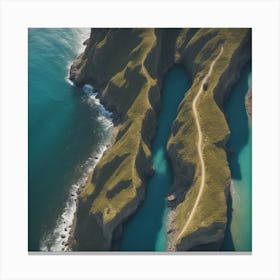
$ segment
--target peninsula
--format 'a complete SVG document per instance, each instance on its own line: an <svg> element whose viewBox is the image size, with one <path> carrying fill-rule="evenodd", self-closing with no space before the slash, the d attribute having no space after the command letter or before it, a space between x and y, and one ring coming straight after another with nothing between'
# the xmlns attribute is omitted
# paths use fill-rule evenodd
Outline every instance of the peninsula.
<svg viewBox="0 0 280 280"><path fill-rule="evenodd" d="M228 201L230 194L231 174L228 162L226 145L230 132L224 113L224 104L240 76L241 71L251 59L251 29L245 28L99 28L91 30L90 38L85 42L86 46L85 50L73 63L70 70L70 78L78 88L90 83L98 93L98 97L107 110L113 113L114 133L111 146L107 149L89 177L86 185L79 191L78 204L75 222L72 229L71 249L75 251L108 251L113 249L113 244L122 239L122 230L124 223L132 219L147 196L147 184L155 172L152 162L152 145L158 126L157 117L162 107L162 88L165 75L174 65L183 65L191 84L177 109L177 114L173 122L169 139L166 148L173 175L173 180L166 198L170 210L166 221L167 225L168 242L166 250L173 251L206 250L219 250L224 239L228 218ZM251 93L247 102L251 102Z"/></svg>

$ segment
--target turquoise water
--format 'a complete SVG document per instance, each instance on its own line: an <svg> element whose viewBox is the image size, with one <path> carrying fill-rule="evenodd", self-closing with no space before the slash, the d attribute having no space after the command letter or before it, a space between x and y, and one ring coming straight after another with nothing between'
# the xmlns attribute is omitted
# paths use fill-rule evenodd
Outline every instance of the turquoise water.
<svg viewBox="0 0 280 280"><path fill-rule="evenodd" d="M229 157L229 161L232 178L231 194L232 200L232 207L231 218L230 225L227 230L224 244L222 249L228 251L252 251L252 131L251 122L248 118L245 106L245 97L248 91L252 86L251 64L249 64L242 70L241 77L237 84L233 89L230 98L226 104L225 109L226 117L231 131L231 135L227 145L231 151L231 155Z"/></svg>
<svg viewBox="0 0 280 280"><path fill-rule="evenodd" d="M83 29L29 29L28 36L28 251L47 250L62 250L60 234L71 224L75 205L74 198L69 195L74 190L83 182L95 163L94 159L96 155L100 156L109 135L108 130L110 123L107 118L103 117L98 102L93 98L86 98L82 90L74 87L68 82L66 78L68 71L67 67L81 50L81 42L89 36L89 30ZM124 226L120 250L125 251L166 251L166 219L168 212L165 199L172 182L172 173L166 157L166 144L170 135L172 122L176 116L178 106L189 86L184 69L180 66L175 66L165 77L162 95L162 110L158 117L158 127L152 147L153 162L156 174L150 179L145 200L136 213ZM240 80L233 90L231 97L227 103L225 110L231 133L228 145L232 152L229 159L232 176L232 207L231 220L222 250L250 251L252 247L252 215L251 211L252 191L251 185L252 181L251 173L252 137L251 124L248 119L245 109L244 98L251 84L251 67L249 64L243 71Z"/></svg>
<svg viewBox="0 0 280 280"><path fill-rule="evenodd" d="M168 212L165 198L171 186L172 180L172 175L170 167L166 157L166 145L171 132L172 123L176 116L178 106L190 85L183 67L176 65L168 72L164 80L162 95L162 109L159 114L157 122L158 126L155 137L152 144L152 157L155 173L148 183L146 195L144 202L139 208L136 213L124 226L120 249L122 251L165 251L167 242L166 237L166 219Z"/></svg>
<svg viewBox="0 0 280 280"><path fill-rule="evenodd" d="M68 66L82 49L82 43L89 35L89 29L47 29L30 28L28 34L28 247L29 251L43 250L62 250L59 246L59 236L64 222L64 227L69 226L75 206L74 198L69 199L70 191L75 189L84 179L89 169L93 164L93 158L101 149L107 135L106 125L100 115L100 109L96 102L90 102L84 95L81 89L77 89L67 82Z"/></svg>

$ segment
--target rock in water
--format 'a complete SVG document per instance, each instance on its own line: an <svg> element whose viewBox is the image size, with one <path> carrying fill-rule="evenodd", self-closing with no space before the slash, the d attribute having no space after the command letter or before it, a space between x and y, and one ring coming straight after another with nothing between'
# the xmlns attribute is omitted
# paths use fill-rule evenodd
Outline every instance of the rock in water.
<svg viewBox="0 0 280 280"><path fill-rule="evenodd" d="M85 84L83 87L83 89L84 93L88 96L90 96L94 95L94 90L93 86L92 86L89 84Z"/></svg>

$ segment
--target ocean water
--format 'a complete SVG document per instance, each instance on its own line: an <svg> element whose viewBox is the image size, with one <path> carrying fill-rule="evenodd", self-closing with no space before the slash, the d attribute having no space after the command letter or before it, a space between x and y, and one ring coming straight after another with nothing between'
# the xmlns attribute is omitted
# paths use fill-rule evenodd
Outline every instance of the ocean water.
<svg viewBox="0 0 280 280"><path fill-rule="evenodd" d="M169 191L172 183L172 175L170 165L166 157L166 145L170 136L172 124L177 114L177 109L179 104L183 98L185 93L190 86L185 70L182 66L176 65L167 73L163 83L162 100L162 109L158 116L157 122L158 126L155 137L152 144L152 159L155 172L154 176L149 180L147 188L145 200L128 222L124 225L120 248L121 251L165 251L167 243L166 228L166 222L168 211L165 198Z"/></svg>
<svg viewBox="0 0 280 280"><path fill-rule="evenodd" d="M171 185L172 179L172 175L169 164L166 158L165 146L170 134L170 127L176 115L176 111L179 103L189 86L189 83L183 70L180 66L176 66L167 74L164 81L162 97L163 107L158 118L158 130L155 137L152 148L153 162L155 170L155 174L150 180L148 184L146 197L144 202L134 216L125 224L121 244L121 251L165 251L167 242L166 237L166 220L168 212L166 205L165 197ZM231 131L231 135L228 143L228 147L231 151L231 155L229 161L232 177L231 195L232 199L231 203L232 211L229 211L230 220L222 250L227 251L251 251L252 245L252 172L252 134L251 123L247 115L245 105L245 96L251 86L251 65L248 64L242 72L240 79L233 89L230 99L226 102L225 113ZM173 101L174 95L176 92L176 97Z"/></svg>
<svg viewBox="0 0 280 280"><path fill-rule="evenodd" d="M245 105L245 97L249 89L252 88L252 77L251 64L248 64L242 71L240 79L232 91L230 97L225 106L225 113L231 133L228 143L228 148L230 149L231 153L229 157L229 163L231 171L232 180L231 189L231 195L232 199L231 203L232 211L229 211L230 222L226 232L225 241L222 247L222 250L229 251L252 251L252 125L247 115Z"/></svg>
<svg viewBox="0 0 280 280"><path fill-rule="evenodd" d="M68 29L30 28L28 34L28 251L58 251L67 250L63 243L69 232L76 207L77 190L86 180L88 174L102 155L110 138L111 116L99 102L93 88L88 85L81 89L74 87L67 79L70 64L83 49L82 43L89 35L90 29L66 28ZM190 85L182 66L176 66L167 73L164 82L162 96L163 107L158 117L158 128L152 147L153 161L155 172L148 185L146 199L137 212L125 225L120 250L125 251L164 251L166 247L166 219L168 212L165 199L172 182L172 174L166 156L166 144L170 135L172 122L176 116L177 107ZM225 110L231 133L228 145L232 153L229 159L232 174L231 203L230 222L222 250L252 251L252 180L251 176L252 134L251 124L245 111L244 98L251 84L251 68L249 64L243 71L239 82L234 88Z"/></svg>
<svg viewBox="0 0 280 280"><path fill-rule="evenodd" d="M44 250L59 251L68 249L62 245L63 240L62 235L67 237L76 207L77 190L80 185L85 183L88 174L100 157L110 136L111 117L98 102L90 87L85 87L84 91L73 86L67 79L70 64L73 60L83 49L82 42L89 37L90 30L75 28L30 28L28 32L28 251Z"/></svg>

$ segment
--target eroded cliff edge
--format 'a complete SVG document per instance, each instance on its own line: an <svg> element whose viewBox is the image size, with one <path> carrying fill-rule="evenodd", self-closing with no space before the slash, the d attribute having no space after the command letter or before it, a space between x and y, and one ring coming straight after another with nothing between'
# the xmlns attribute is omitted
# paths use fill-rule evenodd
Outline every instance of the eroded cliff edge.
<svg viewBox="0 0 280 280"><path fill-rule="evenodd" d="M168 144L168 151L175 177L171 190L175 198L172 203L174 216L170 249L187 250L200 245L212 243L219 244L223 238L226 221L227 200L230 175L224 146L230 133L221 108L231 87L238 78L241 67L251 58L251 33L249 29L92 29L85 52L78 57L71 67L70 78L78 87L89 82L100 92L100 99L107 108L114 113L114 121L119 130L114 145L108 149L96 167L86 186L80 194L77 215L77 223L74 234L73 250L111 250L112 239L120 236L122 223L134 213L145 196L145 186L147 179L153 172L151 164L151 143L156 127L156 115L160 107L160 93L163 76L174 63L180 63L184 65L192 81L192 86L180 105L177 117L173 125L171 137ZM191 103L203 78L212 60L218 53L220 45L224 45L224 52L217 64L214 74L210 77L207 92L199 104L199 112L206 143L205 150L205 159L207 163L207 189L191 224L180 240L175 239L184 223L196 197L200 171L197 158L195 125L191 108Z"/></svg>
<svg viewBox="0 0 280 280"><path fill-rule="evenodd" d="M206 245L204 249L217 250L223 240L227 219L227 199L229 194L230 180L230 174L225 147L230 132L223 113L223 105L229 94L232 87L238 80L241 70L251 58L251 31L247 29L200 29L181 50L181 43L177 41L178 51L176 57L177 61L183 63L192 77L192 86L182 102L176 119L174 123L171 137L168 144L168 150L174 171L174 182L172 188L172 193L175 198L174 203L175 212L170 243L169 250L191 250L198 246ZM216 57L223 45L223 53L214 66L213 72L208 81L208 88L200 99L198 108L203 137L203 154L205 165L205 186L197 208L187 228L179 238L177 234L184 229L185 222L191 211L199 191L201 176L201 167L199 163L197 149L197 131L195 127L192 109L192 101L197 93L202 79L206 74L210 66L211 61ZM193 63L189 63L192 58Z"/></svg>

